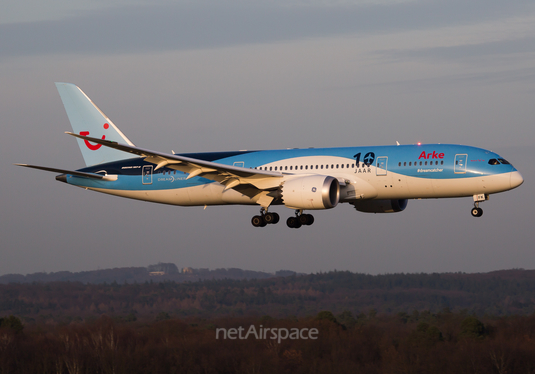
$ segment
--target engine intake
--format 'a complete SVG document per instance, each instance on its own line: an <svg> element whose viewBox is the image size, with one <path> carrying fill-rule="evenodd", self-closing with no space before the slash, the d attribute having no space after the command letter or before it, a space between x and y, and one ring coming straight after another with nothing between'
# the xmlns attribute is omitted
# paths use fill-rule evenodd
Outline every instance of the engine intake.
<svg viewBox="0 0 535 374"><path fill-rule="evenodd" d="M391 200L365 200L353 202L350 204L354 205L355 209L361 212L374 213L390 213L399 212L403 211L406 207L408 203L408 199L395 199Z"/></svg>
<svg viewBox="0 0 535 374"><path fill-rule="evenodd" d="M340 188L338 180L332 176L312 175L314 176L299 177L285 181L282 187L282 198L284 205L290 208L297 209L317 210L334 208L338 204L340 197Z"/></svg>

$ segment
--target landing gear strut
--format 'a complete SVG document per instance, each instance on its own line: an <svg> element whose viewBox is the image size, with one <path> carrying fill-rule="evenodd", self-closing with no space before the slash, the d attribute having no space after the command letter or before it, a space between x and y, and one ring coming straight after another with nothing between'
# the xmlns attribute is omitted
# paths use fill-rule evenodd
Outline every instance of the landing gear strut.
<svg viewBox="0 0 535 374"><path fill-rule="evenodd" d="M303 225L312 225L314 222L314 217L310 214L304 214L303 215L302 210L296 210L295 215L297 216L293 217L289 217L287 220L287 226L291 228L299 228Z"/></svg>
<svg viewBox="0 0 535 374"><path fill-rule="evenodd" d="M264 208L261 208L260 213L260 215L255 215L257 216L252 217L251 222L254 227L264 227L268 224L275 224L279 222L280 218L280 217L277 213L273 212L266 212Z"/></svg>

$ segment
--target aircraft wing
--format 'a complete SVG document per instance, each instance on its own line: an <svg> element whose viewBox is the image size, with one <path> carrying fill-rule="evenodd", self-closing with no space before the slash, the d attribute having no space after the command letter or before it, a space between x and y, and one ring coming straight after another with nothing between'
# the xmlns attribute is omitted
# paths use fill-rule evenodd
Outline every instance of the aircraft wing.
<svg viewBox="0 0 535 374"><path fill-rule="evenodd" d="M134 146L77 134L70 132L65 133L81 139L100 144L104 146L145 157L145 161L152 163L156 165L155 170L162 167L166 167L188 173L188 179L198 176L221 183L225 186L225 190L232 188L244 192L237 187L245 185L251 185L262 191L267 191L275 189L280 185L283 174L279 172L266 171L222 164L173 154L168 154L141 148Z"/></svg>

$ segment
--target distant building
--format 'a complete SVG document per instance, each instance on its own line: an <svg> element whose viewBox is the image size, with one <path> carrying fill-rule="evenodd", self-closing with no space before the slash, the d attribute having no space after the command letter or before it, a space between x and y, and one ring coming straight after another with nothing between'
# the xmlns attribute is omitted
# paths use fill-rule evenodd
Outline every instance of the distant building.
<svg viewBox="0 0 535 374"><path fill-rule="evenodd" d="M194 269L190 267L186 267L182 269L182 272L185 274L192 274L194 273Z"/></svg>
<svg viewBox="0 0 535 374"><path fill-rule="evenodd" d="M148 273L149 271L149 275L161 275L179 273L178 269L176 265L172 263L159 263L155 265L149 265L147 268ZM157 273L163 273L161 274L156 274ZM151 273L155 273L155 274L151 274Z"/></svg>
<svg viewBox="0 0 535 374"><path fill-rule="evenodd" d="M166 274L165 272L161 271L155 271L153 272L149 272L149 276L161 276Z"/></svg>

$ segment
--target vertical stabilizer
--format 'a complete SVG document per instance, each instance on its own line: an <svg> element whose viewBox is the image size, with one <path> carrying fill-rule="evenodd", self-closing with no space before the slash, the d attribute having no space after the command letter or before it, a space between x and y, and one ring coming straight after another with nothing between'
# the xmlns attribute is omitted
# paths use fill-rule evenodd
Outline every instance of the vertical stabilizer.
<svg viewBox="0 0 535 374"><path fill-rule="evenodd" d="M130 145L134 145L112 122L89 98L83 91L74 84L66 83L55 83L66 111L74 133L86 136L95 137ZM108 162L126 159L132 157L127 153L92 143L86 140L77 139L82 155L87 166Z"/></svg>

